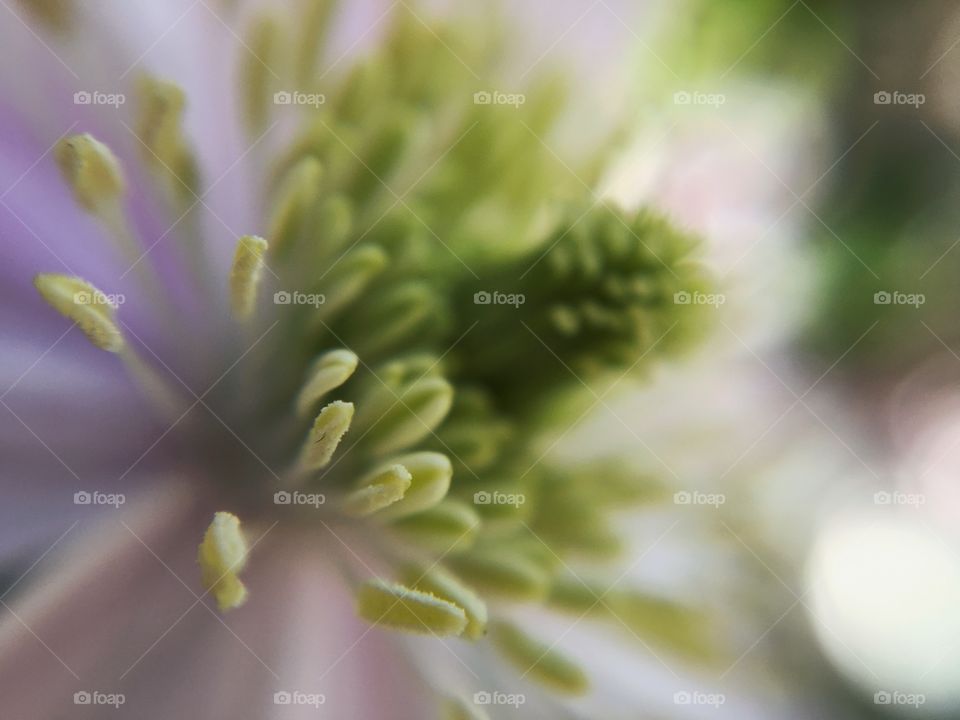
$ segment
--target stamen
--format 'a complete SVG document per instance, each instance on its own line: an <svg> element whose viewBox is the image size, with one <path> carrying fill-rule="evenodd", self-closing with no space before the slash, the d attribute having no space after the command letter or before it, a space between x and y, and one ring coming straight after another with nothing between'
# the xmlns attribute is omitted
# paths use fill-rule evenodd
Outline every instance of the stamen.
<svg viewBox="0 0 960 720"><path fill-rule="evenodd" d="M309 379L300 392L296 402L297 411L300 416L308 415L317 402L327 393L340 386L350 378L355 371L359 361L357 355L348 350L341 349L326 352L317 359L308 373Z"/></svg>
<svg viewBox="0 0 960 720"><path fill-rule="evenodd" d="M274 255L288 251L307 232L312 214L320 195L320 184L323 172L320 162L314 157L309 156L302 159L288 171L279 192L270 224L268 235L271 239L271 245Z"/></svg>
<svg viewBox="0 0 960 720"><path fill-rule="evenodd" d="M114 320L115 305L111 304L109 297L91 284L79 278L57 274L38 274L34 280L35 286L45 300L56 310L76 324L96 347L114 353L120 352L124 347L124 340L121 332Z"/></svg>
<svg viewBox="0 0 960 720"><path fill-rule="evenodd" d="M421 440L438 427L450 410L453 400L453 386L444 379L437 377L430 377L414 382L396 397L384 386L375 392L391 395L392 407L374 423L368 437L372 451L377 454L385 454L411 446Z"/></svg>
<svg viewBox="0 0 960 720"><path fill-rule="evenodd" d="M413 542L438 553L446 553L467 550L474 544L481 522L479 515L472 507L461 501L447 498L433 507L409 517L401 518L393 523L393 528Z"/></svg>
<svg viewBox="0 0 960 720"><path fill-rule="evenodd" d="M182 125L182 118L186 105L186 98L182 89L173 83L145 75L140 82L140 111L138 125L138 136L143 145L142 156L147 164L161 174L168 177L172 193L183 201L190 202L199 189L199 180L196 161L184 137Z"/></svg>
<svg viewBox="0 0 960 720"><path fill-rule="evenodd" d="M315 65L325 43L330 22L333 12L337 5L337 0L306 0L306 8L299 17L302 29L296 55L296 81L300 86L305 88L313 75Z"/></svg>
<svg viewBox="0 0 960 720"><path fill-rule="evenodd" d="M505 622L497 622L491 627L493 642L505 657L511 662L525 675L559 692L576 695L584 694L589 688L589 682L582 669L565 656L541 642L529 636L517 627Z"/></svg>
<svg viewBox="0 0 960 720"><path fill-rule="evenodd" d="M469 588L452 575L439 567L435 566L424 571L415 567L408 568L403 577L405 582L416 590L429 593L463 608L467 618L467 625L464 631L466 637L473 640L481 639L486 633L488 616L486 604Z"/></svg>
<svg viewBox="0 0 960 720"><path fill-rule="evenodd" d="M488 550L476 550L468 554L449 558L451 568L486 595L501 597L508 600L538 602L546 598L549 591L550 577L540 566L521 556L492 552Z"/></svg>
<svg viewBox="0 0 960 720"><path fill-rule="evenodd" d="M276 18L270 15L266 15L256 20L250 32L248 46L249 52L245 53L241 73L247 121L249 129L254 135L259 135L266 127L270 111L272 83L272 66L276 65L281 32L280 24Z"/></svg>
<svg viewBox="0 0 960 720"><path fill-rule="evenodd" d="M75 13L75 0L20 0L20 4L25 7L32 17L54 32L65 33L70 29Z"/></svg>
<svg viewBox="0 0 960 720"><path fill-rule="evenodd" d="M361 482L361 487L347 496L344 501L342 508L345 513L357 517L362 517L371 515L401 500L411 484L412 477L409 471L400 464L391 466L368 477Z"/></svg>
<svg viewBox="0 0 960 720"><path fill-rule="evenodd" d="M230 295L232 308L235 316L242 320L250 317L253 312L264 265L264 258L267 248L267 241L257 236L248 235L241 237L237 245L230 276Z"/></svg>
<svg viewBox="0 0 960 720"><path fill-rule="evenodd" d="M464 699L456 698L450 698L444 705L442 718L445 720L490 720L489 715L478 706Z"/></svg>
<svg viewBox="0 0 960 720"><path fill-rule="evenodd" d="M237 576L246 564L248 549L246 541L240 529L240 521L235 515L225 512L217 512L206 532L198 551L198 560L201 570L201 580L205 588L213 594L221 611L233 609L243 604L247 598L247 590Z"/></svg>
<svg viewBox="0 0 960 720"><path fill-rule="evenodd" d="M62 139L57 145L54 151L54 157L65 179L69 184L78 203L94 215L103 215L105 211L113 211L125 190L125 179L117 158L107 146L88 134L79 134Z"/></svg>
<svg viewBox="0 0 960 720"><path fill-rule="evenodd" d="M420 512L434 506L445 497L449 489L453 471L451 462L446 456L435 452L417 452L392 459L387 466L399 464L406 468L412 476L411 483L403 498L383 511L385 517L396 518Z"/></svg>
<svg viewBox="0 0 960 720"><path fill-rule="evenodd" d="M438 598L428 593L413 590L402 585L375 579L362 584L357 596L357 608L359 616L373 624L413 633L441 635L461 635L467 624L467 618L463 609L452 603Z"/></svg>
<svg viewBox="0 0 960 720"><path fill-rule="evenodd" d="M389 259L385 251L376 245L366 245L351 251L335 264L322 285L327 300L319 309L318 320L330 318L359 298L370 285L373 279L385 269Z"/></svg>
<svg viewBox="0 0 960 720"><path fill-rule="evenodd" d="M354 404L341 401L334 401L323 408L315 420L302 451L300 462L302 468L309 471L320 469L328 464L340 441L349 428L354 414Z"/></svg>

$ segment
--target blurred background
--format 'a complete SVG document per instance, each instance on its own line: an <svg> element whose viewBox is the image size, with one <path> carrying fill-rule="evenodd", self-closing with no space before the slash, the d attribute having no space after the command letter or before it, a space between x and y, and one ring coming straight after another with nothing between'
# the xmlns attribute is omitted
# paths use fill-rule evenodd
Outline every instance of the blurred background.
<svg viewBox="0 0 960 720"><path fill-rule="evenodd" d="M960 339L958 335L960 128L960 11L954 3L744 1L663 7L659 39L636 49L648 73L639 91L662 118L647 144L666 138L646 157L641 149L610 188L619 198L649 197L706 235L728 295L710 349L689 368L659 377L652 388L621 399L584 431L596 446L634 447L638 456L666 458L686 491L721 493L726 501L688 526L687 541L700 533L715 551L727 585L714 596L735 640L732 665L704 680L703 691L728 693L721 711L732 717L960 717L960 567L958 545L960 442ZM703 591L703 567L684 569L665 550L662 565ZM612 416L638 418L630 427L650 444L644 449ZM714 707L690 716L716 716Z"/></svg>
<svg viewBox="0 0 960 720"><path fill-rule="evenodd" d="M517 84L537 66L557 66L572 83L571 102L547 153L556 153L556 184L580 189L574 175L612 132L618 139L596 181L599 194L631 209L650 204L701 237L720 293L713 308L711 336L700 351L628 382L573 428L566 443L544 437L544 449L559 462L623 455L671 484L672 504L624 520L623 530L646 561L633 570L636 580L707 607L723 641L722 658L702 669L668 665L652 653L640 660L596 653L609 683L633 686L649 698L643 718L960 718L960 112L960 5L942 0L907 3L891 0L529 0L502 10L512 29ZM377 32L365 32L381 6L370 1L348 13L331 52L359 55L377 43ZM572 642L589 653L594 637L573 633ZM424 4L440 15L456 3L438 0ZM245 3L221 3L225 15Z"/></svg>

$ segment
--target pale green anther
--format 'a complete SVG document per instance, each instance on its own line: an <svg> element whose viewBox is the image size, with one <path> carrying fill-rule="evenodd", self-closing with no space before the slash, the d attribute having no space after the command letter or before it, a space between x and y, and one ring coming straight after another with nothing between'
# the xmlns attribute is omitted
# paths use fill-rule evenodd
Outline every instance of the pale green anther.
<svg viewBox="0 0 960 720"><path fill-rule="evenodd" d="M576 311L568 306L556 306L550 310L550 320L557 331L566 336L572 336L577 334L581 327L581 320Z"/></svg>
<svg viewBox="0 0 960 720"><path fill-rule="evenodd" d="M443 720L490 720L488 714L480 707L465 699L453 698L446 701L443 708L443 712L442 716Z"/></svg>
<svg viewBox="0 0 960 720"><path fill-rule="evenodd" d="M416 544L438 553L453 553L465 551L474 545L482 520L473 508L462 501L446 498L435 506L416 514L396 520L393 524L394 529Z"/></svg>
<svg viewBox="0 0 960 720"><path fill-rule="evenodd" d="M464 636L473 640L481 639L486 633L488 619L487 606L474 591L448 572L435 565L427 569L416 567L407 568L402 577L404 582L417 590L427 592L461 607L465 612L467 619L467 625L464 631Z"/></svg>
<svg viewBox="0 0 960 720"><path fill-rule="evenodd" d="M455 572L469 582L485 595L495 596L510 600L538 602L542 600L548 595L550 584L550 576L543 568L524 557L511 555L507 552L496 553L476 550L469 553L450 558L449 563Z"/></svg>
<svg viewBox="0 0 960 720"><path fill-rule="evenodd" d="M353 227L353 205L348 197L340 194L323 199L317 211L317 218L315 224L315 242L322 257L329 257L331 253L338 250L348 238Z"/></svg>
<svg viewBox="0 0 960 720"><path fill-rule="evenodd" d="M429 435L438 427L450 410L453 400L453 387L447 380L437 377L427 377L413 383L395 396L391 391L392 405L373 425L368 437L369 447L375 454L384 455L413 445Z"/></svg>
<svg viewBox="0 0 960 720"><path fill-rule="evenodd" d="M390 460L387 466L398 464L406 468L412 476L411 485L401 500L382 511L384 516L392 519L417 513L432 507L444 499L449 489L453 471L451 463L447 457L439 453L425 451L408 454Z"/></svg>
<svg viewBox="0 0 960 720"><path fill-rule="evenodd" d="M340 441L349 428L354 414L354 404L342 401L334 401L323 408L316 418L306 440L301 453L300 464L306 470L319 470L329 463Z"/></svg>
<svg viewBox="0 0 960 720"><path fill-rule="evenodd" d="M120 352L124 347L124 339L120 329L114 320L115 308L111 298L91 284L80 278L58 274L39 274L34 279L34 284L41 295L54 309L75 323L96 347L114 353Z"/></svg>
<svg viewBox="0 0 960 720"><path fill-rule="evenodd" d="M182 120L186 105L186 96L178 85L149 76L143 76L139 88L140 103L137 134L141 144L141 154L148 165L170 176L172 191L190 200L199 188L195 159L184 138Z"/></svg>
<svg viewBox="0 0 960 720"><path fill-rule="evenodd" d="M87 133L67 137L58 142L54 150L54 156L63 176L70 186L78 203L88 211L95 214L114 209L125 188L125 179L117 158L108 147Z"/></svg>
<svg viewBox="0 0 960 720"><path fill-rule="evenodd" d="M302 236L308 232L313 211L320 196L320 185L323 174L321 163L311 155L299 160L287 173L279 190L270 223L268 235L271 239L271 245L274 253L283 253Z"/></svg>
<svg viewBox="0 0 960 720"><path fill-rule="evenodd" d="M369 516L380 511L401 500L411 485L412 477L410 473L403 465L395 464L382 469L361 480L359 488L347 495L342 504L342 509L346 514L357 517Z"/></svg>
<svg viewBox="0 0 960 720"><path fill-rule="evenodd" d="M240 527L240 521L235 515L225 512L217 512L206 532L198 550L198 563L201 569L201 578L203 586L214 595L222 612L242 605L247 597L247 590L237 576L246 564L248 549L246 541Z"/></svg>
<svg viewBox="0 0 960 720"><path fill-rule="evenodd" d="M355 345L361 345L363 355L377 355L402 344L403 341L412 340L418 332L435 328L441 307L438 297L430 287L421 282L411 282L390 292L369 309L365 308L362 320L358 318L359 327L363 328L362 334L358 336Z"/></svg>
<svg viewBox="0 0 960 720"><path fill-rule="evenodd" d="M328 275L321 280L319 286L325 296L325 302L318 310L318 317L326 321L359 298L370 285L373 280L386 268L389 259L387 255L379 246L367 245L349 251L339 260L334 261Z"/></svg>
<svg viewBox="0 0 960 720"><path fill-rule="evenodd" d="M273 66L277 64L281 38L281 27L277 19L270 15L264 15L255 21L250 31L247 46L248 52L244 53L241 70L243 97L249 129L254 133L259 134L266 128L271 109L274 71Z"/></svg>
<svg viewBox="0 0 960 720"><path fill-rule="evenodd" d="M307 380L297 397L296 406L298 414L303 417L309 415L318 402L330 391L339 387L349 379L356 370L359 360L353 352L343 349L327 351L314 362L307 374Z"/></svg>
<svg viewBox="0 0 960 720"><path fill-rule="evenodd" d="M464 610L456 605L427 593L414 590L402 585L375 579L362 584L357 595L357 610L360 617L372 624L407 632L442 636L447 635L460 635L468 624Z"/></svg>
<svg viewBox="0 0 960 720"><path fill-rule="evenodd" d="M338 3L337 0L301 0L301 4L306 6L299 15L300 39L296 46L295 69L297 82L301 87L305 88L312 78L315 66L324 47L333 13Z"/></svg>
<svg viewBox="0 0 960 720"><path fill-rule="evenodd" d="M240 238L236 248L229 280L231 305L234 315L239 319L245 319L251 316L255 307L256 299L264 265L264 256L267 250L267 241L257 236L248 235Z"/></svg>
<svg viewBox="0 0 960 720"><path fill-rule="evenodd" d="M582 669L571 660L548 645L531 637L514 625L504 622L497 622L491 626L491 635L494 645L524 676L562 693L573 695L585 694L589 688L589 681Z"/></svg>

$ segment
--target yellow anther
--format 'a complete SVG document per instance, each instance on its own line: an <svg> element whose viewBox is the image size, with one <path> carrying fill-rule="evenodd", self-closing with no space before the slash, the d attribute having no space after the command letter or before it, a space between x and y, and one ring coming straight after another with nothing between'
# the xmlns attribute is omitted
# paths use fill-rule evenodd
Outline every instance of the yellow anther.
<svg viewBox="0 0 960 720"><path fill-rule="evenodd" d="M230 296L232 308L236 318L245 319L251 316L253 312L264 265L264 258L267 248L267 242L262 238L255 236L248 235L240 238L236 248L234 259L230 275Z"/></svg>
<svg viewBox="0 0 960 720"><path fill-rule="evenodd" d="M335 401L324 407L316 418L307 438L301 454L301 466L306 470L317 470L328 464L340 441L349 428L354 414L354 404L340 401Z"/></svg>
<svg viewBox="0 0 960 720"><path fill-rule="evenodd" d="M125 189L125 180L117 158L108 147L88 134L68 136L60 141L54 151L54 157L65 179L69 184L78 203L91 213L100 214L106 209L112 210Z"/></svg>
<svg viewBox="0 0 960 720"><path fill-rule="evenodd" d="M401 465L392 465L367 477L361 481L361 487L348 495L344 500L343 509L347 514L359 517L371 515L401 500L411 484L412 477L409 471Z"/></svg>
<svg viewBox="0 0 960 720"><path fill-rule="evenodd" d="M408 470L412 477L411 485L402 499L383 511L384 515L391 518L407 516L430 508L443 500L449 489L453 472L450 460L444 455L434 452L417 452L392 459L387 465L401 465Z"/></svg>
<svg viewBox="0 0 960 720"><path fill-rule="evenodd" d="M413 633L441 635L460 635L468 624L464 610L456 605L427 593L411 589L402 585L377 579L366 582L360 589L357 598L357 608L359 616L373 624Z"/></svg>
<svg viewBox="0 0 960 720"><path fill-rule="evenodd" d="M201 570L201 580L204 587L214 595L221 611L225 611L238 607L244 603L247 597L247 590L237 576L246 564L248 549L247 544L240 527L240 521L235 515L225 512L217 512L206 532L198 551L198 560Z"/></svg>
<svg viewBox="0 0 960 720"><path fill-rule="evenodd" d="M330 391L342 385L356 370L358 363L358 357L351 351L341 349L327 352L322 355L315 361L308 374L308 380L300 392L296 401L297 411L301 416L306 416L323 396Z"/></svg>
<svg viewBox="0 0 960 720"><path fill-rule="evenodd" d="M80 278L58 274L40 274L35 277L34 283L43 298L55 309L63 315L77 324L95 346L110 352L120 352L124 346L123 335L114 320L114 313L116 308L115 299Z"/></svg>
<svg viewBox="0 0 960 720"><path fill-rule="evenodd" d="M464 633L467 638L477 640L486 634L488 616L486 604L468 587L455 577L437 566L424 570L413 566L405 572L403 579L414 589L432 594L463 608L468 621Z"/></svg>

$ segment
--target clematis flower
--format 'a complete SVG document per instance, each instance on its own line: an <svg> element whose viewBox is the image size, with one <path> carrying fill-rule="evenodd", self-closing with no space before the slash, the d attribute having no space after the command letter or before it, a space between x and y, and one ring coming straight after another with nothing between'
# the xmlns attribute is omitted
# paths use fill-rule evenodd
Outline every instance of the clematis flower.
<svg viewBox="0 0 960 720"><path fill-rule="evenodd" d="M699 660L709 655L704 620L697 611L623 584L617 514L661 495L658 480L614 460L553 467L544 452L618 380L673 357L703 336L708 311L696 300L713 289L695 240L650 208L632 213L597 200L594 189L612 144L567 165L548 146L568 101L562 81L545 68L510 86L504 29L490 19L439 23L405 2L359 25L383 35L367 52L332 54L337 3L318 0L285 11L198 3L163 9L145 6L142 26L106 3L39 2L5 23L3 85L0 229L4 237L4 503L2 535L7 562L0 641L5 713L35 717L101 717L107 705L131 716L480 718L542 702L557 716L575 713L567 699L591 694L593 658L563 645L572 622L604 623L642 644ZM181 21L191 52L150 56Z"/></svg>

